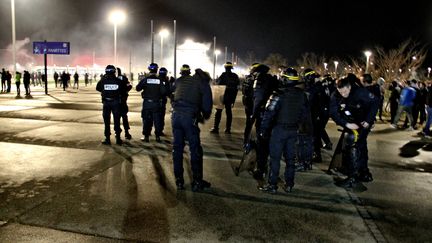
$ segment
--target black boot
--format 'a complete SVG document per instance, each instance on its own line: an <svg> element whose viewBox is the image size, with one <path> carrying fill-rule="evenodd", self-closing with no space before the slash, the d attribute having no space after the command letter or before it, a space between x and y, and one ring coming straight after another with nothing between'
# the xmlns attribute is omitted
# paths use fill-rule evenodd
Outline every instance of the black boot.
<svg viewBox="0 0 432 243"><path fill-rule="evenodd" d="M357 181L354 177L349 177L345 179L337 182L334 184L337 186L345 188L351 188L355 187L358 182Z"/></svg>
<svg viewBox="0 0 432 243"><path fill-rule="evenodd" d="M177 188L177 190L183 190L185 189L184 184L184 179L182 178L176 178L176 183L175 181Z"/></svg>
<svg viewBox="0 0 432 243"><path fill-rule="evenodd" d="M132 136L131 135L128 131L127 129L125 132L125 139L130 140L131 140Z"/></svg>
<svg viewBox="0 0 432 243"><path fill-rule="evenodd" d="M219 133L219 129L217 127L213 127L210 131L210 133L217 134Z"/></svg>
<svg viewBox="0 0 432 243"><path fill-rule="evenodd" d="M292 184L294 183L285 183L283 186L283 190L288 193L292 192L292 189L294 185Z"/></svg>
<svg viewBox="0 0 432 243"><path fill-rule="evenodd" d="M116 137L116 144L118 145L122 145L123 143L123 141L121 139L119 135L117 136Z"/></svg>
<svg viewBox="0 0 432 243"><path fill-rule="evenodd" d="M111 142L109 137L106 137L105 139L100 142L104 145L111 145Z"/></svg>
<svg viewBox="0 0 432 243"><path fill-rule="evenodd" d="M143 137L142 136L141 141L145 142L149 142L149 136L147 135Z"/></svg>
<svg viewBox="0 0 432 243"><path fill-rule="evenodd" d="M160 136L156 136L156 142L161 143L162 142Z"/></svg>
<svg viewBox="0 0 432 243"><path fill-rule="evenodd" d="M211 186L211 184L210 183L206 181L201 179L202 180L194 180L191 185L192 187L192 191L195 192L199 192L205 189L206 188L210 188Z"/></svg>
<svg viewBox="0 0 432 243"><path fill-rule="evenodd" d="M360 172L358 177L360 181L365 182L372 182L373 180L373 179L372 175L368 169L367 169L365 170L364 170Z"/></svg>

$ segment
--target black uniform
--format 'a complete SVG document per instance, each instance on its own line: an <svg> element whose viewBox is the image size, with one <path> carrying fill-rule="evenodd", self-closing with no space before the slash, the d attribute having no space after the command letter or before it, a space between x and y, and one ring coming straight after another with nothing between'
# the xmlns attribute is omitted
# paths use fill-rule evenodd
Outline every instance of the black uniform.
<svg viewBox="0 0 432 243"><path fill-rule="evenodd" d="M391 92L389 99L390 109L391 118L390 122L392 122L394 119L396 115L399 103L400 91L400 89L396 81L393 81L389 89Z"/></svg>
<svg viewBox="0 0 432 243"><path fill-rule="evenodd" d="M254 93L253 86L255 78L253 74L251 74L247 76L242 84L242 102L244 106L246 118L246 121L244 133L244 139L243 141L245 146L248 142L249 138L252 128L254 121L254 119L252 119L253 107L254 103L253 94Z"/></svg>
<svg viewBox="0 0 432 243"><path fill-rule="evenodd" d="M192 187L192 191L199 191L211 185L203 179L203 151L200 140L200 129L197 123L209 118L211 114L212 104L212 93L209 84L209 78L202 70L198 69L193 77L187 73L183 73L181 77L176 80L175 87L175 93L174 97L172 118L173 142L173 155L174 173L176 180L177 189L184 189L184 183L183 154L185 145L185 141L188 141L190 152L190 160L193 180Z"/></svg>
<svg viewBox="0 0 432 243"><path fill-rule="evenodd" d="M110 129L110 123L111 113L113 114L114 122L114 129L116 136L117 143L121 143L120 135L122 131L120 127L120 110L121 94L125 92L124 90L126 89L124 83L117 78L116 78L114 73L104 75L101 80L97 83L96 90L101 92L103 105L103 116L105 127L104 134L106 138L105 142L109 141L109 138L111 134Z"/></svg>
<svg viewBox="0 0 432 243"><path fill-rule="evenodd" d="M226 87L224 94L223 101L226 114L226 124L225 133L231 133L232 115L232 108L235 102L236 96L237 96L238 88L240 82L238 77L236 73L231 72L231 69L227 69L226 72L223 72L216 82L217 85L225 85ZM222 112L223 109L216 109L215 117L214 126L212 131L217 132L219 128L219 124L221 120Z"/></svg>
<svg viewBox="0 0 432 243"><path fill-rule="evenodd" d="M257 74L253 84L254 93L253 91L254 102L252 114L252 118L255 119L255 123L257 138L257 167L254 173L254 179L262 179L267 170L267 163L269 152L269 142L268 138L260 136L260 128L263 114L265 110L265 106L269 98L273 91L277 89L278 85L278 80L274 77L267 73L269 71L269 67L262 65L256 69Z"/></svg>
<svg viewBox="0 0 432 243"><path fill-rule="evenodd" d="M334 92L331 98L330 109L330 115L336 123L344 128L344 142L342 150L343 156L343 160L346 164L347 169L346 173L351 181L359 179L363 181L362 177L368 176L372 177L368 169L368 160L367 137L370 131L370 128L375 120L375 116L377 112L379 103L377 97L365 89L354 84L351 84L351 90L347 98L342 97L339 92ZM346 127L347 123L356 123L360 128L356 130L351 130ZM365 129L362 125L362 122L367 122L370 126Z"/></svg>
<svg viewBox="0 0 432 243"><path fill-rule="evenodd" d="M23 79L23 83L26 91L26 96L29 96L30 94L30 73L28 71L24 71Z"/></svg>
<svg viewBox="0 0 432 243"><path fill-rule="evenodd" d="M165 122L166 107L169 97L171 100L172 94L171 90L172 90L171 86L174 81L174 78L170 78L165 74L163 75L159 74L159 77L163 84L165 88L165 93L162 97L162 98L161 117L160 119L161 123L161 135L164 135L163 130L164 132Z"/></svg>
<svg viewBox="0 0 432 243"><path fill-rule="evenodd" d="M279 176L280 162L281 157L283 153L286 164L284 176L286 188L290 190L294 185L294 177L295 171L294 162L296 154L296 150L297 134L302 125L308 120L311 124L311 119L308 101L305 93L302 89L295 87L289 87L276 92L272 95L266 107L261 126L261 133L263 137L267 137L267 135L271 130L270 143L270 163L269 184L276 190Z"/></svg>
<svg viewBox="0 0 432 243"><path fill-rule="evenodd" d="M121 81L125 88L122 93L121 95L120 110L120 114L125 132L125 136L127 139L131 139L131 136L129 132L130 128L129 122L128 119L128 110L129 112L127 101L129 94L128 95L129 92L132 88L132 86L128 79L125 75L120 74L119 73L117 78Z"/></svg>
<svg viewBox="0 0 432 243"><path fill-rule="evenodd" d="M55 83L55 87L57 87L58 83L59 75L57 72L54 72L54 75L53 75Z"/></svg>
<svg viewBox="0 0 432 243"><path fill-rule="evenodd" d="M5 92L7 91L6 84L6 73L5 69L2 69L1 76L1 83L2 89L1 87L1 92Z"/></svg>
<svg viewBox="0 0 432 243"><path fill-rule="evenodd" d="M166 92L165 87L162 81L157 77L156 73L150 73L150 75L141 80L136 87L137 92L142 90L141 95L143 99L142 113L141 114L143 122L143 133L145 141L149 141L148 140L154 123L155 128L155 132L156 140L160 142L160 138L162 131L161 115L162 107L162 99Z"/></svg>

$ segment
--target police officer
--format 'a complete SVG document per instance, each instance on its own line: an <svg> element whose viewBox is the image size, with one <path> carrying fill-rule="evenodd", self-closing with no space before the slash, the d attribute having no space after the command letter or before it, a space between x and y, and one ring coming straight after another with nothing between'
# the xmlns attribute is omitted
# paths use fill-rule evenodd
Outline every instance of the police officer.
<svg viewBox="0 0 432 243"><path fill-rule="evenodd" d="M165 87L163 83L157 75L158 69L158 65L155 63L151 63L148 67L149 75L141 80L136 87L136 91L144 91L141 93L143 100L142 112L141 114L143 122L143 132L142 132L144 136L141 140L149 143L149 137L154 123L155 129L156 142L161 142L160 138L162 130L161 118L162 106L162 99L165 94Z"/></svg>
<svg viewBox="0 0 432 243"><path fill-rule="evenodd" d="M263 191L270 193L276 193L278 188L277 184L279 176L280 162L283 153L286 164L284 176L285 182L283 189L289 193L294 185L294 179L295 171L294 162L296 154L296 145L299 129L305 121L310 121L311 118L309 108L308 100L304 91L300 88L295 86L299 80L298 72L292 68L288 68L283 71L279 80L279 89L273 93L267 104L263 118L260 131L262 137L268 137L270 134L270 171L268 181L268 185L258 188Z"/></svg>
<svg viewBox="0 0 432 243"><path fill-rule="evenodd" d="M110 139L111 132L110 131L110 123L111 113L113 114L114 122L114 130L116 134L116 144L121 145L122 141L120 137L121 132L120 123L120 109L121 95L125 89L125 85L115 76L116 70L113 65L108 65L105 70L105 74L102 78L97 84L96 89L97 91L101 92L103 107L103 116L105 128L104 132L105 138L102 142L102 144L109 145L111 144Z"/></svg>
<svg viewBox="0 0 432 243"><path fill-rule="evenodd" d="M26 96L30 96L30 74L29 72L25 70L24 73L23 78L23 82L25 89L26 92Z"/></svg>
<svg viewBox="0 0 432 243"><path fill-rule="evenodd" d="M164 67L160 67L158 75L165 88L165 93L162 98L162 100L161 117L160 119L162 128L161 129L161 136L165 135L163 131L164 131L165 122L166 105L169 97L170 99L172 95L171 89L171 85L174 81L172 77L170 79L168 76L168 70Z"/></svg>
<svg viewBox="0 0 432 243"><path fill-rule="evenodd" d="M232 108L234 105L238 90L238 87L240 82L237 74L232 72L233 66L232 62L226 62L224 65L225 71L221 75L216 81L216 85L224 85L226 86L223 99L226 115L226 127L224 132L227 134L231 134L232 114ZM219 133L219 124L221 120L222 113L222 109L216 109L215 117L214 126L209 132L217 134Z"/></svg>
<svg viewBox="0 0 432 243"><path fill-rule="evenodd" d="M125 138L129 140L133 137L131 135L129 132L130 128L128 119L128 115L127 115L129 110L128 108L127 101L129 94L128 95L129 92L132 88L132 86L128 79L125 75L123 75L120 68L117 68L117 78L122 82L125 87L125 89L121 95L120 111L120 115L122 120L125 133Z"/></svg>
<svg viewBox="0 0 432 243"><path fill-rule="evenodd" d="M307 149L308 157L312 156L311 162L315 162L318 163L322 162L321 149L322 145L321 140L321 135L322 129L320 113L321 113L321 106L324 106L320 102L321 96L323 96L323 92L321 84L319 81L319 75L313 70L309 68L304 70L305 90L308 97L312 119L312 137L308 136L305 140L312 146ZM311 163L308 168L311 169Z"/></svg>
<svg viewBox="0 0 432 243"><path fill-rule="evenodd" d="M247 147L249 143L249 139L252 128L254 121L252 118L253 109L254 101L253 95L254 91L253 87L256 73L255 68L260 64L256 63L253 63L250 68L250 72L245 78L245 79L242 84L242 102L244 106L246 118L246 122L244 132L244 138L243 143L245 148Z"/></svg>
<svg viewBox="0 0 432 243"><path fill-rule="evenodd" d="M330 106L330 115L336 123L344 128L344 141L342 151L343 161L346 162L347 178L335 184L347 188L353 187L357 182L361 181L365 182L372 181L372 176L368 169L368 161L367 138L376 115L378 108L378 98L363 87L358 84L358 80L354 75L350 75L337 81L337 92L332 94Z"/></svg>
<svg viewBox="0 0 432 243"><path fill-rule="evenodd" d="M322 89L320 99L320 125L321 138L324 143L322 147L323 148L327 150L332 150L333 146L331 145L333 145L325 128L328 122L329 118L329 110L330 100L332 89L333 88L329 86L334 86L333 81L330 75L325 75L321 82Z"/></svg>
<svg viewBox="0 0 432 243"><path fill-rule="evenodd" d="M190 152L190 158L193 180L191 185L194 192L210 187L210 183L203 179L203 152L200 141L200 130L198 126L198 122L202 122L210 117L212 108L212 93L209 84L210 76L199 69L195 70L195 76L190 76L190 67L185 64L181 68L181 76L175 82L175 91L173 105L172 121L173 139L173 158L175 181L178 190L184 190L184 185L183 152L185 144L185 140L188 141Z"/></svg>
<svg viewBox="0 0 432 243"><path fill-rule="evenodd" d="M263 64L258 64L254 69L254 76L255 78L253 88L254 105L253 106L252 117L255 121L256 132L257 136L257 167L253 173L253 177L257 180L262 180L267 171L267 163L269 152L268 148L269 146L269 142L268 138L262 137L260 134L260 128L263 114L265 110L265 106L269 98L273 91L277 89L278 85L278 80L268 73L270 69L269 67Z"/></svg>

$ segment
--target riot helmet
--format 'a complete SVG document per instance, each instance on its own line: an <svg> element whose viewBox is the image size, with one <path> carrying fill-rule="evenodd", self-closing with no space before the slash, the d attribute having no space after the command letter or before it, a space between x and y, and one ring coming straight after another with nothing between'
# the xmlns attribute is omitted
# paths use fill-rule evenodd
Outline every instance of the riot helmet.
<svg viewBox="0 0 432 243"><path fill-rule="evenodd" d="M187 75L191 74L190 67L189 65L185 64L184 63L180 69L180 74L183 75Z"/></svg>
<svg viewBox="0 0 432 243"><path fill-rule="evenodd" d="M233 64L230 62L226 62L224 65L224 67L226 70L231 69L233 69Z"/></svg>
<svg viewBox="0 0 432 243"><path fill-rule="evenodd" d="M157 73L159 66L158 68L158 64L154 63L152 63L148 66L148 71L149 69L150 73Z"/></svg>
<svg viewBox="0 0 432 243"><path fill-rule="evenodd" d="M316 83L315 82L318 77L319 78L320 75L313 70L314 69L308 68L304 70L304 74L303 74L305 82L305 83L310 84Z"/></svg>
<svg viewBox="0 0 432 243"><path fill-rule="evenodd" d="M298 83L299 79L298 73L294 68L290 67L282 71L279 82L282 88L296 85Z"/></svg>
<svg viewBox="0 0 432 243"><path fill-rule="evenodd" d="M108 74L115 74L116 70L116 68L112 65L107 65L105 69L105 73Z"/></svg>
<svg viewBox="0 0 432 243"><path fill-rule="evenodd" d="M159 70L159 76L163 76L163 77L167 76L168 71L167 70L165 67L161 67Z"/></svg>

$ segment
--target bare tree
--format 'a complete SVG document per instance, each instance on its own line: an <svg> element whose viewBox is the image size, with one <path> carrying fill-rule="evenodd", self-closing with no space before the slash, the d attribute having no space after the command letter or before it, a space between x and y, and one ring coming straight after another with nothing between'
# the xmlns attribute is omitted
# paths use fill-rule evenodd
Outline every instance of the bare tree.
<svg viewBox="0 0 432 243"><path fill-rule="evenodd" d="M272 53L265 59L264 63L270 67L271 71L271 73L275 74L279 73L279 68L287 65L287 61L281 54L277 53Z"/></svg>
<svg viewBox="0 0 432 243"><path fill-rule="evenodd" d="M317 54L313 53L308 53L309 52L302 54L302 55L301 59L298 59L297 62L298 67L297 67L299 70L307 68L310 68L323 75L329 73L329 67L324 65L327 64L327 65L329 64L325 61L328 60L324 55L318 56Z"/></svg>
<svg viewBox="0 0 432 243"><path fill-rule="evenodd" d="M388 83L396 79L405 80L414 78L418 78L417 72L419 68L423 63L426 57L427 52L425 46L408 39L408 40L400 44L398 48L386 51L381 47L376 47L375 50L376 52L373 57L373 68L374 76L383 77Z"/></svg>

